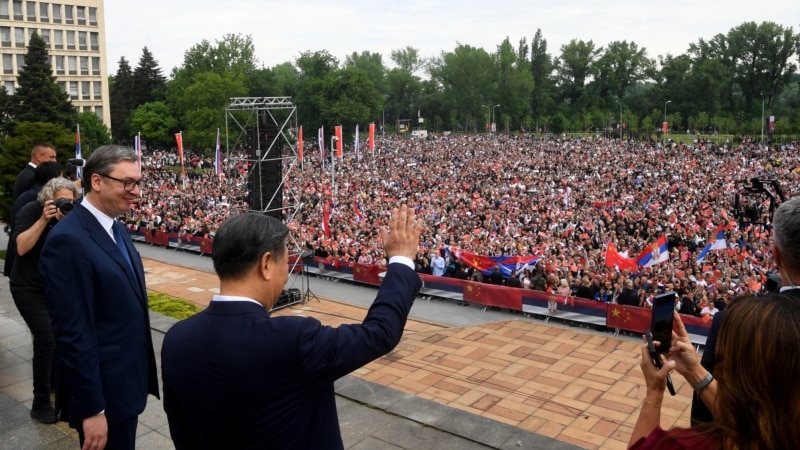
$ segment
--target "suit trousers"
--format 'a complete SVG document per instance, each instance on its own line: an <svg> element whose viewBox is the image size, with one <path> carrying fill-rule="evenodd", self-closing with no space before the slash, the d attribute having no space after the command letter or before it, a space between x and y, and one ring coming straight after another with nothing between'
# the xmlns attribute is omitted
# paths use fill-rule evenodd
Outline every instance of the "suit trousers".
<svg viewBox="0 0 800 450"><path fill-rule="evenodd" d="M30 330L33 337L33 386L34 400L40 402L49 401L51 389L51 371L55 350L55 340L51 325L51 317L48 310L43 290L40 288L11 284L10 288L14 302Z"/></svg>

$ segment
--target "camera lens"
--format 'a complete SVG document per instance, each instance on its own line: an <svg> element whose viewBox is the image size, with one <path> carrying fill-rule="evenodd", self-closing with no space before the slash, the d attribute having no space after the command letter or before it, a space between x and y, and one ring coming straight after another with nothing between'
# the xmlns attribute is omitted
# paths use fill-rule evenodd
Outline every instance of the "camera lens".
<svg viewBox="0 0 800 450"><path fill-rule="evenodd" d="M55 201L54 204L59 210L63 215L67 215L74 207L73 202L67 199L62 198Z"/></svg>

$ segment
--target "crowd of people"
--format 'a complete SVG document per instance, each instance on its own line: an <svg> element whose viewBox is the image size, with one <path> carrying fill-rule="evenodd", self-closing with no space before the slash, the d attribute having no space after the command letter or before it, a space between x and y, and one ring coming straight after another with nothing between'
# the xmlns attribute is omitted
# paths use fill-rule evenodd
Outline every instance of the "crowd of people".
<svg viewBox="0 0 800 450"><path fill-rule="evenodd" d="M747 140L739 144L714 145L704 142L662 144L597 138L558 139L497 135L438 136L423 140L392 137L377 142L375 152L346 153L333 164L312 145L306 144L304 159L284 168L284 218L297 245L315 249L317 255L366 264L387 264L373 223L380 225L385 220L387 205L400 201L413 205L426 226L416 263L418 272L432 271L431 259L446 256L444 276L482 278L451 256L461 251L487 256L512 255L541 257L537 265L517 274L523 287L556 291L565 280L573 294L605 301L622 301L647 307L656 292L671 288L680 292L686 313L714 312L737 294L763 291L773 270L768 242L771 228L767 215L745 219L736 211L736 194L754 178L773 181L782 187L787 199L800 191L800 153L793 143L772 149ZM175 162L173 153L154 153L143 157L144 186L141 205L129 212L128 222L150 228L209 237L232 211L247 210L248 155L240 150L224 159L223 177L208 171L187 170L187 177L169 166ZM604 265L607 244L612 242L623 256L635 257L661 236L668 238L670 256L667 262L635 272ZM727 249L710 252L699 265L695 258L720 225L726 229ZM188 154L192 167L212 167L212 161ZM767 197L742 195L741 201L760 202ZM330 226L328 235L322 225L327 216Z"/></svg>

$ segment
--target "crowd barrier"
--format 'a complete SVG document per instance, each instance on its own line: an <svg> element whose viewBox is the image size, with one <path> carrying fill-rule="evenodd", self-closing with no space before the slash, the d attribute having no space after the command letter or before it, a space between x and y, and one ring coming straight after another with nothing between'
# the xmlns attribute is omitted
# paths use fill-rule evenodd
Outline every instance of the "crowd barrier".
<svg viewBox="0 0 800 450"><path fill-rule="evenodd" d="M487 307L497 307L544 316L546 321L556 319L591 325L604 326L614 329L618 333L622 330L639 333L650 327L651 309L615 304L608 304L591 300L525 289L495 285L451 278L419 274L424 284L420 295L467 301ZM301 259L299 253L289 256L289 263L294 273L301 273L304 268L310 274L349 281L379 287L381 280L380 275L386 269L372 265L366 265L329 258L325 259L317 257ZM144 229L133 226L127 226L133 240L166 247L197 252L201 254L211 254L213 239ZM699 317L680 315L693 344L704 345L711 326L711 316ZM554 312L548 308L549 301L554 301L557 307Z"/></svg>

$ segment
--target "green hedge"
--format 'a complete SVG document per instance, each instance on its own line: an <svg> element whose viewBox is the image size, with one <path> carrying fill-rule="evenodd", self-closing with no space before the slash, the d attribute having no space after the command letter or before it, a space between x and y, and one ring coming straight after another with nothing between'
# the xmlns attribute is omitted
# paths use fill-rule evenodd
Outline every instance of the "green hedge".
<svg viewBox="0 0 800 450"><path fill-rule="evenodd" d="M152 293L148 293L149 309L155 312L180 320L193 316L202 310L200 307L186 300L161 293Z"/></svg>

